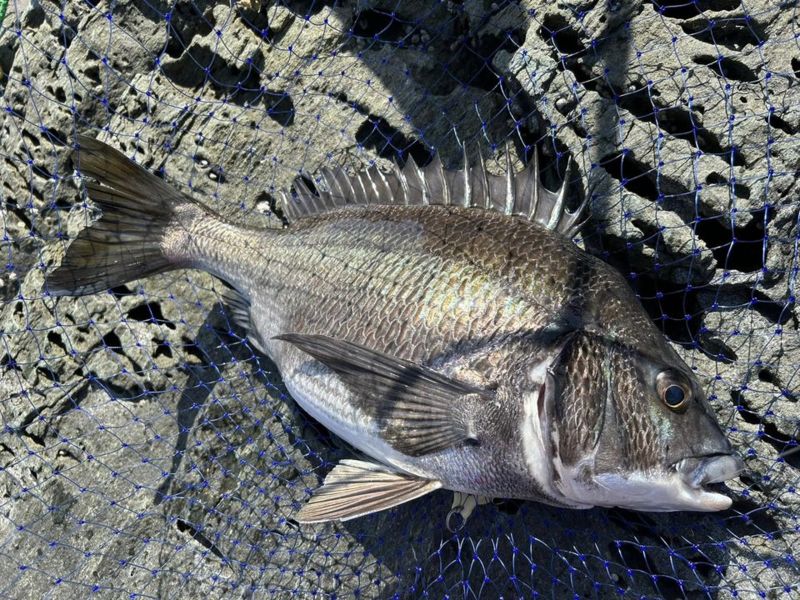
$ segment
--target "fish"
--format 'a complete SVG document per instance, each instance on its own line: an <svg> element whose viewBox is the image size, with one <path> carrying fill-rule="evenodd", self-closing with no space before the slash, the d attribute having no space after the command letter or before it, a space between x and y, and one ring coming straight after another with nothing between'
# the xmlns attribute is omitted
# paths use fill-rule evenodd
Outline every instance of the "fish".
<svg viewBox="0 0 800 600"><path fill-rule="evenodd" d="M737 476L743 466L709 405L700 381L646 314L624 277L608 264L577 247L574 240L584 219L586 201L569 210L567 180L554 192L543 185L536 153L524 171L490 175L479 151L477 161L454 170L445 169L438 155L422 168L411 157L404 165L360 170L322 169L314 190L300 178L281 199L289 225L281 230L236 223L170 185L114 148L89 136L78 136L71 162L101 216L72 240L60 265L46 277L45 292L53 296L87 295L172 269L203 269L226 283L229 310L254 347L274 361L291 396L308 415L351 445L359 454L338 463L293 518L300 523L343 521L398 506L441 488L455 492L452 515L492 498L515 498L566 508L617 507L645 511L720 511L733 503L720 484Z"/></svg>

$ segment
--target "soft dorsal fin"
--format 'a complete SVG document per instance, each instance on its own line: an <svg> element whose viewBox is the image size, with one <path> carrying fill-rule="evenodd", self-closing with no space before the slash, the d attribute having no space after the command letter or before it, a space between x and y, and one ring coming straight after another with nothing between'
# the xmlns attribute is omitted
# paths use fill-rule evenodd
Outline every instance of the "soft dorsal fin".
<svg viewBox="0 0 800 600"><path fill-rule="evenodd" d="M586 200L572 213L566 208L567 185L572 168L569 163L563 184L558 191L551 191L544 187L540 179L538 152L534 151L533 159L523 171L516 173L512 172L508 151L506 175L500 176L489 174L479 151L476 165L470 165L464 149L464 167L459 170L445 170L438 153L426 167L419 167L411 155L402 170L395 162L389 171L382 171L374 166L351 175L341 169L322 168L316 194L300 178L295 181L295 196L283 195L283 204L287 218L291 221L307 216L323 213L345 206L376 204L387 205L447 205L482 208L510 215L521 216L572 238L582 223Z"/></svg>

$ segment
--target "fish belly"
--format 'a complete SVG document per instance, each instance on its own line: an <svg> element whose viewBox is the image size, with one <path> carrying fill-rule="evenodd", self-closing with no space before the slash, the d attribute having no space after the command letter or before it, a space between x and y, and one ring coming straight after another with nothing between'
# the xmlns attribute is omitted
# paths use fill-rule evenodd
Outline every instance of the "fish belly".
<svg viewBox="0 0 800 600"><path fill-rule="evenodd" d="M425 478L431 478L432 474L422 469L381 439L376 422L357 407L357 403L351 400L352 393L336 374L285 342L271 342L270 348L288 391L305 412L333 433L377 461L400 471Z"/></svg>

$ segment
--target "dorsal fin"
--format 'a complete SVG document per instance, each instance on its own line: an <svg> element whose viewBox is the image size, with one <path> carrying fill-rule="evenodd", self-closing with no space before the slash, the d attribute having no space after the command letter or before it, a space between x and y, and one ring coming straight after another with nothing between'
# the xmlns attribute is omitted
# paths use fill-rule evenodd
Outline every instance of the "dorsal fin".
<svg viewBox="0 0 800 600"><path fill-rule="evenodd" d="M549 191L540 181L538 152L534 151L533 159L524 170L515 174L511 169L510 154L507 147L506 174L501 176L489 174L479 151L476 165L470 166L464 149L464 167L459 170L445 170L438 153L426 167L419 167L411 155L402 169L394 162L388 171L383 171L374 165L351 176L342 169L323 168L314 194L302 178L295 179L293 196L282 194L285 214L290 221L300 218L330 211L341 207L371 204L394 205L450 205L481 208L506 214L521 216L570 237L574 236L582 223L582 216L586 206L586 199L571 213L566 206L567 186L572 169L569 162L564 181L558 191Z"/></svg>

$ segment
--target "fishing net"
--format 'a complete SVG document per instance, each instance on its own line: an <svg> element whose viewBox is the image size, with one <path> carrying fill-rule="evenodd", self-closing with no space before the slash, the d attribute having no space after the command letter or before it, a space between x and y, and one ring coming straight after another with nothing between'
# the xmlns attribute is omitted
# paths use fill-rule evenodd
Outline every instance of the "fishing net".
<svg viewBox="0 0 800 600"><path fill-rule="evenodd" d="M796 301L800 144L800 10L796 2L759 0L659 0L548 2L426 1L91 1L9 0L0 31L2 258L0 265L0 595L7 597L509 598L524 597L589 598L797 598L800 458L797 448L800 347ZM444 524L453 494L440 491L392 510L341 524L298 526L291 518L334 464L352 451L301 412L289 397L273 364L249 344L222 303L222 284L200 271L178 271L81 298L54 299L43 292L44 274L60 261L67 241L97 215L65 158L79 131L101 138L232 220L281 228L280 194L299 176L313 183L323 167L427 163L437 151L448 168L462 167L462 145L473 161L480 154L494 173L523 168L538 147L548 187L557 188L571 156L571 202L588 196L591 216L578 242L622 271L651 315L705 385L718 417L748 470L729 483L734 507L720 513L651 514L614 509L561 510L528 502L501 500L479 507L461 530L451 533Z"/></svg>

